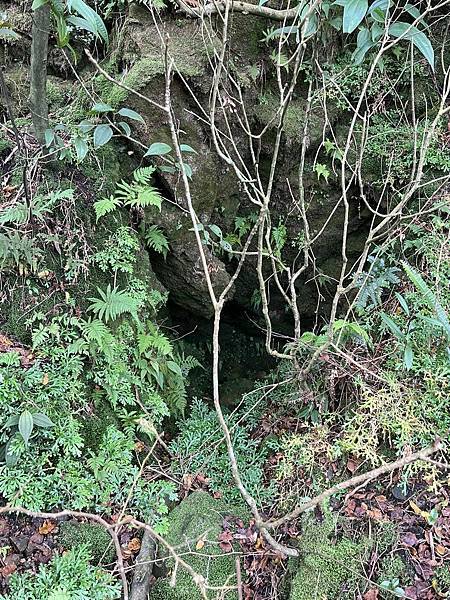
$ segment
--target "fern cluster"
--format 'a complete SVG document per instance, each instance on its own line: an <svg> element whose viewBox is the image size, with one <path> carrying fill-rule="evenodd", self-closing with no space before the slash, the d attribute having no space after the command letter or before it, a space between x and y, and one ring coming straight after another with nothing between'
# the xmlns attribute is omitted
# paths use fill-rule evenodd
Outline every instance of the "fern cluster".
<svg viewBox="0 0 450 600"><path fill-rule="evenodd" d="M118 183L115 195L100 200L94 203L94 208L96 213L97 221L102 217L120 207L137 208L144 208L154 206L161 210L162 198L158 190L150 183L155 169L154 167L143 167L133 172L133 181L130 183L123 181Z"/></svg>

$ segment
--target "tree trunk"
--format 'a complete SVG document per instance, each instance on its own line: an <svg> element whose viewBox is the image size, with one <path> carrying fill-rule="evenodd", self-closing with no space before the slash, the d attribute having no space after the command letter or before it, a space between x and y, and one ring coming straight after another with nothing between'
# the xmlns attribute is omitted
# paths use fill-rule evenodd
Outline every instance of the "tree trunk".
<svg viewBox="0 0 450 600"><path fill-rule="evenodd" d="M48 105L46 89L47 75L47 65L48 43L50 24L50 8L49 4L45 4L34 11L32 33L31 60L30 103L30 107L35 135L41 145L45 146L45 131L48 127Z"/></svg>

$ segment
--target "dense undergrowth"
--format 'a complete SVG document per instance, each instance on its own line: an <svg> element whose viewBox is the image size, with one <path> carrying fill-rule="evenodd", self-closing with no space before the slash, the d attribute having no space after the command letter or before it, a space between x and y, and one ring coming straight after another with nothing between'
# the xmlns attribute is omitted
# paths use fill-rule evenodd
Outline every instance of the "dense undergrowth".
<svg viewBox="0 0 450 600"><path fill-rule="evenodd" d="M243 538L256 553L267 551L264 566L250 566L244 575L255 585L252 573L270 564L281 594L294 600L404 597L414 578L404 552L398 553L398 524L374 517L378 547L366 525L350 526L345 494L335 495L330 503L281 531L281 540L298 548L299 560L285 569L282 556L271 554L257 533L232 474L223 431L211 399L211 343L205 339L189 354L190 339L171 315L171 295L154 272L164 273L174 246L194 231L169 191L179 185L180 166L164 132L150 144L143 163L130 141L134 128L143 126L143 116L124 105L130 95L98 75L91 76L96 104L68 80L62 92L54 81L47 86L52 118L47 140L59 159L34 171L28 186L32 201L23 194L21 157L14 154L15 136L8 113L0 140L0 156L6 165L0 200L0 494L2 503L38 511L81 510L100 514L111 522L123 513L147 522L176 547L185 545L189 563L218 585L229 585L234 599L235 565L228 555ZM245 282L245 321L236 309L236 322L252 328L245 345L221 348L222 390L232 389L224 411L242 480L266 518L278 517L338 481L432 444L438 436L447 448L450 426L450 255L447 188L440 185L450 169L447 122L441 118L422 162L423 182L410 201L408 218L398 217L392 231L373 242L356 284L339 304L338 315L330 325L320 300L298 339L280 333L275 347L295 360L278 359L274 368L237 374L240 363L258 362L263 349L264 307L256 278ZM355 127L354 138L364 141L359 194L384 211L401 195L417 162L417 141L427 136L439 99L425 59L409 55L406 46L382 60L367 91L366 103L376 107L368 128L364 120ZM9 573L4 600L113 600L120 597L115 560L98 531L86 524L66 524L59 531L61 546L49 563L32 572ZM312 132L312 146L320 138L314 157L308 156L304 177L312 189L308 200L321 206L335 193L341 174L342 140L371 63L355 64L350 51L341 48L335 61L323 64L322 85L309 99L318 114L326 104L339 136ZM196 225L213 274L217 258L231 271L258 217L247 205L240 215L222 206ZM431 528L446 516L448 482L437 463L417 462L403 469L394 483L407 502L413 489L442 494L436 514L411 507ZM251 90L255 114L267 127L263 145L272 143L274 77L269 74L263 91L263 71L283 57L265 63L232 68ZM275 265L305 248L304 231L298 231L299 218L288 201L266 240ZM288 110L284 139L287 161L299 135L307 86L319 77L309 63L303 72L302 86ZM174 591L167 582L175 564L168 560L150 598L201 598L184 570ZM448 539L429 588L448 596ZM165 70L162 58L143 78L142 61L126 72L126 81L147 86ZM317 269L318 295L325 298L338 278ZM103 2L96 7L104 12L109 26L125 3ZM202 52L200 67L182 63L181 76L200 77L208 55ZM227 539L227 510L238 519L238 538ZM30 121L27 113L14 121L27 144ZM286 328L285 305L273 311L282 328ZM179 150L189 157L198 154L190 139ZM118 56L108 56L107 69L116 76ZM361 213L365 206L353 188L351 201ZM381 481L373 492L382 498L390 482ZM197 173L186 163L185 174L194 183ZM250 597L263 598L257 588L249 588ZM125 42L118 37L116 55Z"/></svg>

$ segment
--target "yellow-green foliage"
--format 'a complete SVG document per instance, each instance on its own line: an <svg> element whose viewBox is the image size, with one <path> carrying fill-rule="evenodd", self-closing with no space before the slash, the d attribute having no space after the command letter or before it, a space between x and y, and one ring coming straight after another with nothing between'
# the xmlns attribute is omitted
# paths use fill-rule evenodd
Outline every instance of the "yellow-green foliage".
<svg viewBox="0 0 450 600"><path fill-rule="evenodd" d="M297 572L293 579L291 587L290 600L335 600L343 598L353 598L361 570L361 565L364 560L370 545L368 538L364 537L357 543L345 537L335 540L333 535L336 525L336 520L327 508L324 514L324 519L320 524L313 515L308 514L304 518L299 550L301 554Z"/></svg>
<svg viewBox="0 0 450 600"><path fill-rule="evenodd" d="M214 500L207 492L197 491L187 498L170 513L169 520L169 530L166 538L170 545L175 546L184 559L198 573L204 576L210 586L236 586L235 558L231 555L224 554L218 544L218 537L222 530L222 520L224 515L230 514L230 510L219 500ZM195 600L203 598L191 576L180 566L177 575L175 588L170 587L168 579L159 580L155 587L151 591L149 596L150 600ZM237 600L237 594L235 590L230 590L222 596L225 600ZM199 540L204 540L204 546L196 551L196 546ZM216 598L217 592L210 591L208 597ZM168 564L169 570L174 566L169 559Z"/></svg>
<svg viewBox="0 0 450 600"><path fill-rule="evenodd" d="M358 405L352 418L345 426L345 431L338 444L341 449L354 454L369 461L373 466L382 460L379 451L380 445L387 443L401 448L418 440L426 438L428 427L420 409L420 399L414 390L403 389L400 384L392 381L390 385L377 390L364 386L362 390L362 401Z"/></svg>

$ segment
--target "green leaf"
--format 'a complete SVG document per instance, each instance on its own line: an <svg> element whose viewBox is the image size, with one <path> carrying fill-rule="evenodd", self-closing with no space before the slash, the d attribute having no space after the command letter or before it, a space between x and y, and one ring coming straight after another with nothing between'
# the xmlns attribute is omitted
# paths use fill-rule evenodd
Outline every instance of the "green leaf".
<svg viewBox="0 0 450 600"><path fill-rule="evenodd" d="M82 133L87 133L93 129L94 129L95 125L95 124L88 120L84 120L79 123L78 128Z"/></svg>
<svg viewBox="0 0 450 600"><path fill-rule="evenodd" d="M189 179L192 179L193 172L191 166L185 163L183 163L183 170L186 175Z"/></svg>
<svg viewBox="0 0 450 600"><path fill-rule="evenodd" d="M48 0L34 0L31 7L32 10L35 10L46 4L47 4Z"/></svg>
<svg viewBox="0 0 450 600"><path fill-rule="evenodd" d="M9 428L15 426L17 426L19 421L19 415L14 415L9 417L4 425L5 428Z"/></svg>
<svg viewBox="0 0 450 600"><path fill-rule="evenodd" d="M113 108L108 104L102 103L95 103L91 110L93 112L101 113L112 112Z"/></svg>
<svg viewBox="0 0 450 600"><path fill-rule="evenodd" d="M131 133L131 129L128 123L123 121L122 121L118 123L118 125L124 132L126 136L130 137L132 132Z"/></svg>
<svg viewBox="0 0 450 600"><path fill-rule="evenodd" d="M280 37L286 35L288 36L292 34L298 34L299 30L298 26L292 25L290 26L286 26L279 28L276 29L268 34L266 38L268 40L270 40L276 37Z"/></svg>
<svg viewBox="0 0 450 600"><path fill-rule="evenodd" d="M393 38L404 39L412 42L421 53L430 65L434 72L434 51L430 41L427 36L416 27L409 24L410 23L397 22L389 27L389 33Z"/></svg>
<svg viewBox="0 0 450 600"><path fill-rule="evenodd" d="M86 142L83 138L79 137L75 137L74 140L74 144L77 155L77 158L80 163L86 156L88 152L88 146Z"/></svg>
<svg viewBox="0 0 450 600"><path fill-rule="evenodd" d="M409 308L407 303L403 296L400 293L396 292L395 295L401 306L406 315L409 316L410 314Z"/></svg>
<svg viewBox="0 0 450 600"><path fill-rule="evenodd" d="M35 413L32 415L33 419L34 425L38 427L45 428L51 428L55 426L53 422L45 414L41 413Z"/></svg>
<svg viewBox="0 0 450 600"><path fill-rule="evenodd" d="M125 117L138 121L144 124L145 124L145 122L142 116L134 110L126 108L123 108L118 111L118 115Z"/></svg>
<svg viewBox="0 0 450 600"><path fill-rule="evenodd" d="M90 7L82 0L67 0L67 5L70 11L73 11L77 13L87 21L88 21L95 30L98 36L102 38L107 45L108 43L108 33L105 25L103 21L99 15Z"/></svg>
<svg viewBox="0 0 450 600"><path fill-rule="evenodd" d="M390 4L390 0L376 0L372 4L369 9L369 14L375 21L380 23L384 23L386 18L386 14L389 8Z"/></svg>
<svg viewBox="0 0 450 600"><path fill-rule="evenodd" d="M367 28L363 28L358 32L357 41L357 47L352 55L352 61L357 65L362 63L368 51L374 46L371 34Z"/></svg>
<svg viewBox="0 0 450 600"><path fill-rule="evenodd" d="M93 34L97 35L97 32L95 27L88 21L87 20L80 17L72 16L67 17L67 22L70 23L79 29L88 31Z"/></svg>
<svg viewBox="0 0 450 600"><path fill-rule="evenodd" d="M404 365L407 370L409 370L412 368L414 356L412 348L409 344L405 346L404 355Z"/></svg>
<svg viewBox="0 0 450 600"><path fill-rule="evenodd" d="M214 224L210 224L209 227L210 231L212 231L217 237L222 238L223 236L222 232L219 226L218 226Z"/></svg>
<svg viewBox="0 0 450 600"><path fill-rule="evenodd" d="M6 464L8 467L12 467L16 465L19 459L19 456L15 454L11 451L11 447L13 442L16 436L12 436L8 441L5 446L5 460Z"/></svg>
<svg viewBox="0 0 450 600"><path fill-rule="evenodd" d="M113 132L110 126L106 124L101 124L96 127L94 131L94 137L93 139L94 143L94 147L98 148L104 145L109 142L113 135Z"/></svg>
<svg viewBox="0 0 450 600"><path fill-rule="evenodd" d="M144 156L144 157L149 156L159 156L167 154L171 152L172 150L171 146L165 143L157 142L159 143L155 143L151 144Z"/></svg>
<svg viewBox="0 0 450 600"><path fill-rule="evenodd" d="M28 446L29 439L33 430L34 424L33 417L30 411L26 410L19 416L18 428L21 435L24 441L26 446Z"/></svg>
<svg viewBox="0 0 450 600"><path fill-rule="evenodd" d="M343 0L340 4L344 6L343 21L343 33L352 33L362 21L367 13L368 5L368 0Z"/></svg>
<svg viewBox="0 0 450 600"><path fill-rule="evenodd" d="M10 28L0 27L0 39L13 39L17 40L20 39L20 35Z"/></svg>
<svg viewBox="0 0 450 600"><path fill-rule="evenodd" d="M54 130L50 129L46 129L44 133L45 141L47 147L51 146L52 142L53 143L55 136Z"/></svg>
<svg viewBox="0 0 450 600"><path fill-rule="evenodd" d="M193 153L197 154L197 151L193 149L190 145L185 144L181 144L180 147L181 152L189 153Z"/></svg>
<svg viewBox="0 0 450 600"><path fill-rule="evenodd" d="M403 340L404 338L404 334L390 316L383 312L381 312L380 316L382 317L381 318L385 324L398 340Z"/></svg>
<svg viewBox="0 0 450 600"><path fill-rule="evenodd" d="M171 360L167 361L167 366L169 370L181 377L183 377L182 371L180 367L175 361L169 361Z"/></svg>

